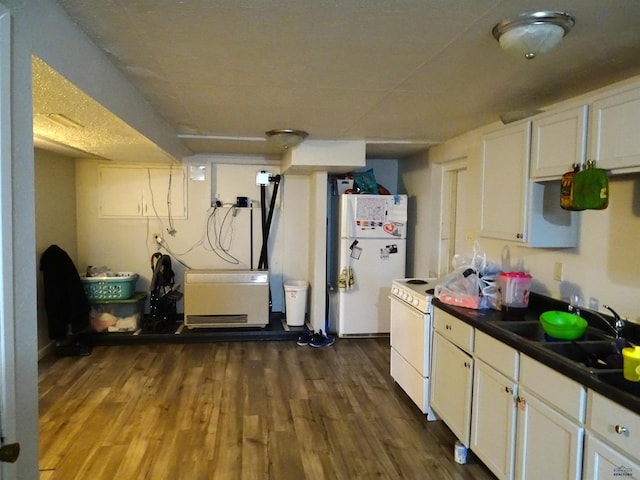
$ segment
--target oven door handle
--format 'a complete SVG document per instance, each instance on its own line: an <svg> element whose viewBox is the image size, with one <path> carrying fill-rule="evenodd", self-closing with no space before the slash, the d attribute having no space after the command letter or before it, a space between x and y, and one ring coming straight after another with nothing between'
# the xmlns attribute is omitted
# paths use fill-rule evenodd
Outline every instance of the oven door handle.
<svg viewBox="0 0 640 480"><path fill-rule="evenodd" d="M417 310L413 307L405 302L394 296L391 295L387 297L389 298L389 299L396 302L401 306L405 307L408 311L416 317L420 319L423 319L425 315L426 314Z"/></svg>

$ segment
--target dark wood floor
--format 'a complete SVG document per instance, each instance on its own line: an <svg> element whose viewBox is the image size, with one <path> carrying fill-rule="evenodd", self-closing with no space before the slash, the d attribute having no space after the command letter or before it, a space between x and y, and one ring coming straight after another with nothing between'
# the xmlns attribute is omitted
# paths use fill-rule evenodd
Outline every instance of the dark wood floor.
<svg viewBox="0 0 640 480"><path fill-rule="evenodd" d="M495 478L471 453L465 466L453 462L453 435L442 422L428 422L389 376L389 347L387 338L339 340L327 348L300 347L290 341L234 342L202 344L172 344L95 347L91 356L44 359L40 365L40 480L156 479L160 480L311 479L491 479Z"/></svg>

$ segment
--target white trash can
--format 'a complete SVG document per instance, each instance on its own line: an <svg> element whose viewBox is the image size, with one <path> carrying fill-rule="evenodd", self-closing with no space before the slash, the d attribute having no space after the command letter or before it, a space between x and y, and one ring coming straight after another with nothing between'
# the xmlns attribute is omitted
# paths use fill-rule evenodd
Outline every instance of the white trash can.
<svg viewBox="0 0 640 480"><path fill-rule="evenodd" d="M284 283L285 297L286 319L287 325L292 326L304 326L306 309L308 282L304 281L287 281Z"/></svg>

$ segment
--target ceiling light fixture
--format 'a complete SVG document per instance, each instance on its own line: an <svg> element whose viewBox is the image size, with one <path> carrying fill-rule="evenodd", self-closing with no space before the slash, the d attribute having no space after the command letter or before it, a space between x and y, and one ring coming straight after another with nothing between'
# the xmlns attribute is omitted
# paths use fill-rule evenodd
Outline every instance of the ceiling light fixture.
<svg viewBox="0 0 640 480"><path fill-rule="evenodd" d="M265 132L267 138L286 150L287 149L299 145L308 135L307 131L292 129L276 129Z"/></svg>
<svg viewBox="0 0 640 480"><path fill-rule="evenodd" d="M518 56L523 56L527 59L534 59L537 55L553 49L575 24L574 17L564 12L550 11L541 11L539 12L522 14L514 19L506 19L494 26L492 33L503 49Z"/></svg>

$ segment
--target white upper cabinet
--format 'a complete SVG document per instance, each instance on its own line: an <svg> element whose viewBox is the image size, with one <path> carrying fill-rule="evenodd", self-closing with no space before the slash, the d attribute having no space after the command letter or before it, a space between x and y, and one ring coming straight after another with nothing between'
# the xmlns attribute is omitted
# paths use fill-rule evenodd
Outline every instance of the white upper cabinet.
<svg viewBox="0 0 640 480"><path fill-rule="evenodd" d="M600 97L593 101L591 108L590 129L590 143L589 160L595 160L597 167L607 169L623 169L636 170L640 169L640 85L635 88L621 91Z"/></svg>
<svg viewBox="0 0 640 480"><path fill-rule="evenodd" d="M531 247L550 248L576 247L578 243L579 219L577 212L564 211L560 206L560 186L559 176L555 181L536 182L529 179L531 121L501 128L484 136L482 143L482 195L480 236L519 242Z"/></svg>
<svg viewBox="0 0 640 480"><path fill-rule="evenodd" d="M481 236L507 240L512 240L524 242L526 238L526 221L528 172L529 164L530 133L531 123L525 122L499 129L484 136L482 140L482 193L481 216Z"/></svg>
<svg viewBox="0 0 640 480"><path fill-rule="evenodd" d="M100 169L100 217L132 218L153 217L167 217L182 218L186 217L185 179L184 169L180 168L146 168L123 166L110 166L102 165Z"/></svg>
<svg viewBox="0 0 640 480"><path fill-rule="evenodd" d="M572 170L572 164L583 165L586 160L588 106L584 105L573 108L539 115L532 122L532 149L530 178L535 179L559 179L566 172Z"/></svg>

